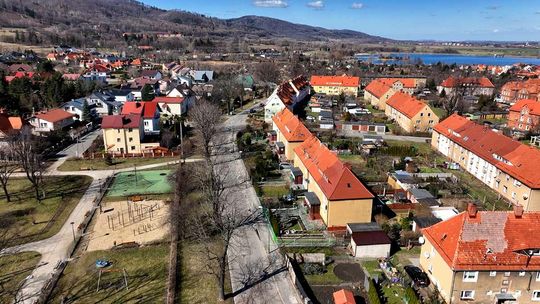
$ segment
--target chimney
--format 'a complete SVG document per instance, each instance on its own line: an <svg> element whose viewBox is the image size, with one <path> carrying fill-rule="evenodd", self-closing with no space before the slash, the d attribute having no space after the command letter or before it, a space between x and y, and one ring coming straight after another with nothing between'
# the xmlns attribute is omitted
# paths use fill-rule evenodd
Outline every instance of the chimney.
<svg viewBox="0 0 540 304"><path fill-rule="evenodd" d="M477 206L473 203L468 203L467 210L467 212L470 218L475 218L477 214Z"/></svg>
<svg viewBox="0 0 540 304"><path fill-rule="evenodd" d="M522 218L524 211L524 209L522 205L518 204L514 204L513 206L514 214L516 218Z"/></svg>

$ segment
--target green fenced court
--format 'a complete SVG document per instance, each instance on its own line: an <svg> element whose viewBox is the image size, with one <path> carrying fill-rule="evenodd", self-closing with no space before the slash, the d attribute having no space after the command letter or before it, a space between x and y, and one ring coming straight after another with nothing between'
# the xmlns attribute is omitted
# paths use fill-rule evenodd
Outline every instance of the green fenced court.
<svg viewBox="0 0 540 304"><path fill-rule="evenodd" d="M169 170L152 170L148 171L130 171L116 174L112 183L107 193L107 196L112 197L118 197L151 194L166 194L172 192L172 188L168 180L168 178L172 172Z"/></svg>

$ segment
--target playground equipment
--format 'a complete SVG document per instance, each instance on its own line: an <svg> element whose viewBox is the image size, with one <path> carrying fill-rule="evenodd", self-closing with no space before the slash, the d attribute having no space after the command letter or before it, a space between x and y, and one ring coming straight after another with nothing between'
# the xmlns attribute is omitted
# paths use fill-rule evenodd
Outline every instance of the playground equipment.
<svg viewBox="0 0 540 304"><path fill-rule="evenodd" d="M157 203L152 204L148 205L143 202L137 202L129 200L127 202L127 213L122 210L115 212L117 214L107 215L108 228L114 230L120 227L125 227L130 225L135 224L148 219L153 220L157 211L161 209L161 205Z"/></svg>
<svg viewBox="0 0 540 304"><path fill-rule="evenodd" d="M127 274L125 268L120 269L99 269L98 277L97 286L96 292L98 292L100 288L101 279L102 273L113 272L120 272L123 274L124 282L126 290L129 290L128 283Z"/></svg>

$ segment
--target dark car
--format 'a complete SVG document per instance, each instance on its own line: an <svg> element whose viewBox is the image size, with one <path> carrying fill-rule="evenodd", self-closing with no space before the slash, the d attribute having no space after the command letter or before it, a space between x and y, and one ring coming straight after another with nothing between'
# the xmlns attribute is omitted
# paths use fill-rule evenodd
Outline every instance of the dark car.
<svg viewBox="0 0 540 304"><path fill-rule="evenodd" d="M429 279L426 273L424 272L419 268L415 266L409 265L410 266L405 266L404 268L407 273L411 278L416 286L423 287L427 287L430 283Z"/></svg>

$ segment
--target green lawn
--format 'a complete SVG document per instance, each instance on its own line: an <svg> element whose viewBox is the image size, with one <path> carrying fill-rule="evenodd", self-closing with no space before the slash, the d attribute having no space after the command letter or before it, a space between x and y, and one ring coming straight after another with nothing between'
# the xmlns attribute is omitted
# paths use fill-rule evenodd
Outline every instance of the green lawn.
<svg viewBox="0 0 540 304"><path fill-rule="evenodd" d="M181 269L179 277L178 296L178 303L202 304L211 303L222 303L233 304L232 299L228 299L224 302L218 301L218 286L215 276L207 272L206 256L202 246L191 242L182 242L181 257L179 263L181 262ZM231 292L230 281L227 277L226 288L226 294Z"/></svg>
<svg viewBox="0 0 540 304"><path fill-rule="evenodd" d="M141 166L167 162L179 160L179 157L163 157L159 158L117 158L113 159L113 165L106 164L105 159L86 159L74 158L66 160L58 169L60 171L68 171L91 170L110 170L119 169L137 166Z"/></svg>
<svg viewBox="0 0 540 304"><path fill-rule="evenodd" d="M329 265L328 264L326 273L318 275L305 275L306 280L307 280L310 285L333 285L342 283L343 281L334 274L334 268L336 264L334 263L333 263Z"/></svg>
<svg viewBox="0 0 540 304"><path fill-rule="evenodd" d="M403 304L404 302L404 298L406 289L402 286L398 284L395 284L391 286L385 286L382 288L383 292L383 294L386 299L385 303L388 304Z"/></svg>
<svg viewBox="0 0 540 304"><path fill-rule="evenodd" d="M8 182L8 186L12 201L8 203L3 192L0 196L0 218L3 223L0 228L0 234L3 229L8 229L10 233L17 231L17 238L13 240L12 244L18 244L47 238L57 233L68 217L92 181L92 178L87 176L64 176L60 177L45 177L45 188L46 198L38 203L35 197L34 191L29 181L25 178L14 178ZM51 224L48 229L43 230L57 212L57 216Z"/></svg>
<svg viewBox="0 0 540 304"><path fill-rule="evenodd" d="M169 245L160 245L117 250L86 252L68 264L56 287L53 291L51 303L60 303L64 297L64 303L163 303L165 299L168 270L168 261ZM99 270L95 267L95 263L98 259L111 261L113 265L102 272L100 282L100 290L96 292L99 273ZM125 270L129 289L126 291L123 270Z"/></svg>
<svg viewBox="0 0 540 304"><path fill-rule="evenodd" d="M281 197L288 194L290 191L288 187L286 186L262 185L263 193L263 195L267 197Z"/></svg>
<svg viewBox="0 0 540 304"><path fill-rule="evenodd" d="M362 265L372 278L376 277L381 276L383 272L382 271L380 268L377 260L364 260L363 262L362 260Z"/></svg>
<svg viewBox="0 0 540 304"><path fill-rule="evenodd" d="M473 199L478 200L481 204L485 202L484 207L487 210L511 210L507 203L500 199L497 193L482 182L470 174L466 172L462 171L450 171L454 174L460 179L459 183L467 188L469 194Z"/></svg>
<svg viewBox="0 0 540 304"><path fill-rule="evenodd" d="M13 303L19 286L22 282L33 270L40 260L41 254L34 252L26 252L10 255L0 256L0 303Z"/></svg>
<svg viewBox="0 0 540 304"><path fill-rule="evenodd" d="M366 163L365 159L360 155L348 154L350 155L338 155L339 159L352 165L357 165L364 166Z"/></svg>
<svg viewBox="0 0 540 304"><path fill-rule="evenodd" d="M431 106L430 107L433 112L434 112L437 117L442 120L445 115L446 115L446 111L444 109Z"/></svg>

